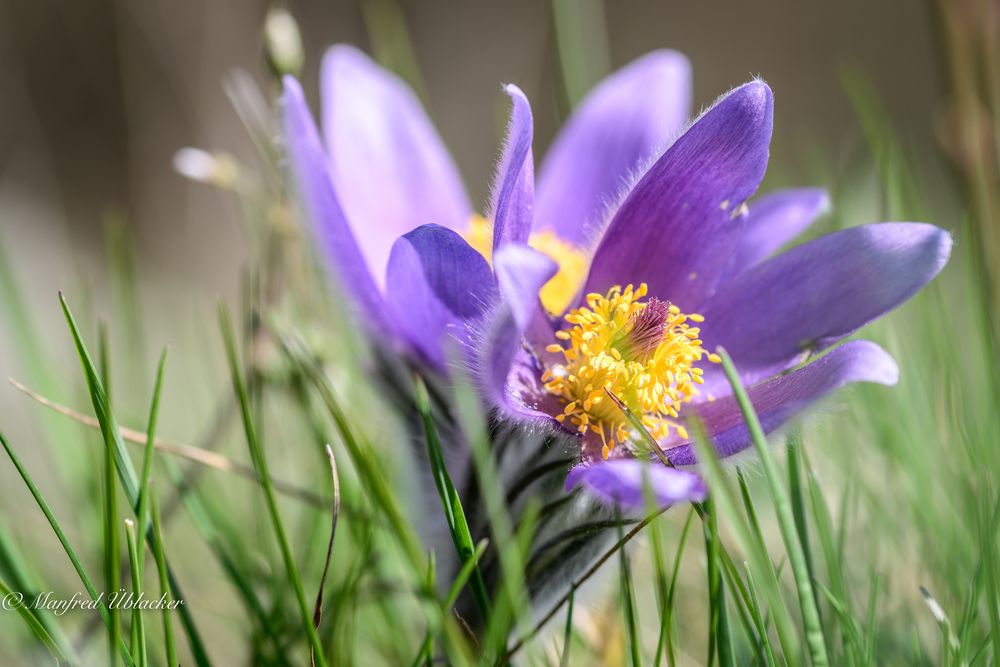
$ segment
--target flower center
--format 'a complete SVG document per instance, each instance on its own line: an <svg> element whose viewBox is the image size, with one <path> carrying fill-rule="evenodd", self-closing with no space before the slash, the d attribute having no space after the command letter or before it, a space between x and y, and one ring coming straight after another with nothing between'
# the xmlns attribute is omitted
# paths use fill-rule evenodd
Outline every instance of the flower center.
<svg viewBox="0 0 1000 667"><path fill-rule="evenodd" d="M577 296L585 278L588 267L588 259L585 252L562 239L550 231L533 232L528 241L529 245L556 262L559 270L540 290L540 300L547 311L553 315L561 315ZM463 235L470 246L482 254L488 261L492 262L493 223L478 215L474 215L467 230Z"/></svg>
<svg viewBox="0 0 1000 667"><path fill-rule="evenodd" d="M704 357L715 363L722 361L717 355L706 353L699 338L700 328L689 323L703 323L702 315L682 313L678 307L654 298L643 302L648 286L644 283L637 288L615 286L605 295L588 293L585 306L572 310L564 318L570 327L556 332L555 337L563 342L549 345L545 351L562 355L564 362L550 366L543 375L546 390L566 401L563 413L555 418L564 423L568 420L581 435L592 432L601 438L603 458L607 458L616 445L627 442L631 434L631 426L624 413L606 393L611 392L635 415L658 442L666 437L672 427L683 439L688 436L678 417L679 408L698 394L697 385L702 383L703 369L694 366Z"/></svg>

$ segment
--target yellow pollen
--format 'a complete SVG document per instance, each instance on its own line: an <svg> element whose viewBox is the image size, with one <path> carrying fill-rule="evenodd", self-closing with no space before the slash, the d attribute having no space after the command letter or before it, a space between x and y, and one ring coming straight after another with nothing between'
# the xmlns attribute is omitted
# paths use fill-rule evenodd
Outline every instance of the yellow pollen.
<svg viewBox="0 0 1000 667"><path fill-rule="evenodd" d="M586 276L589 265L588 256L584 251L562 239L550 231L542 231L531 234L528 244L557 263L558 269L557 274L545 284L540 291L540 300L547 311L553 315L561 315L575 299ZM481 216L474 215L466 231L463 235L470 246L482 254L488 261L492 262L493 229L492 223Z"/></svg>
<svg viewBox="0 0 1000 667"><path fill-rule="evenodd" d="M557 332L556 339L566 343L549 345L545 350L561 353L562 362L550 366L543 375L545 389L566 402L560 421L574 425L579 433L594 432L601 438L603 456L607 458L613 449L635 435L623 411L612 400L603 400L608 389L635 415L658 441L667 437L672 429L683 439L689 434L677 420L680 407L699 394L696 385L703 383L703 369L694 366L704 358L714 362L720 361L717 355L708 353L703 349L698 330L687 323L702 323L705 319L697 314L684 314L677 307L655 299L644 300L648 288L643 282L638 288L614 286L606 295L594 293L586 295L586 305L571 311L563 317L570 327Z"/></svg>

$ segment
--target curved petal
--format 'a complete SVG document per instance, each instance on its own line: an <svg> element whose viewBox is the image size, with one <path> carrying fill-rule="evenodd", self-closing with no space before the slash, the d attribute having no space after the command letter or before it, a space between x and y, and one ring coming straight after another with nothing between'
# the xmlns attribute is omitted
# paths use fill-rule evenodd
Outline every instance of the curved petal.
<svg viewBox="0 0 1000 667"><path fill-rule="evenodd" d="M536 217L538 221L535 229L550 229L562 238L579 246L586 246L600 227L607 206L615 202L639 169L678 134L689 117L691 102L691 69L688 60L677 51L661 50L646 55L627 65L598 84L583 100L553 143L540 169Z"/></svg>
<svg viewBox="0 0 1000 667"><path fill-rule="evenodd" d="M498 292L491 268L484 258L457 233L444 227L432 224L422 226L399 238L392 247L387 270L387 305L400 331L426 359L440 369L445 368L446 360L443 345L449 335L468 346L469 324L480 319L498 299Z"/></svg>
<svg viewBox="0 0 1000 667"><path fill-rule="evenodd" d="M522 244L527 243L532 228L534 201L534 172L532 151L533 123L530 105L526 97L516 85L505 85L504 90L511 97L512 107L505 145L493 190L493 200L490 207L494 227L493 246L494 252L505 244L511 243Z"/></svg>
<svg viewBox="0 0 1000 667"><path fill-rule="evenodd" d="M539 308L538 291L554 274L557 268L552 260L527 246L507 245L499 250L494 258L494 267L501 297L500 304L488 318L475 349L480 356L474 367L479 375L481 389L490 404L496 406L505 416L556 424L553 419L539 410L537 405L523 390L537 384L538 369L532 368L532 360L526 358L522 343L525 333Z"/></svg>
<svg viewBox="0 0 1000 667"><path fill-rule="evenodd" d="M821 188L799 188L781 190L767 194L750 203L749 210L735 254L727 270L727 275L734 276L764 260L800 234L818 217L829 210L830 202L826 191Z"/></svg>
<svg viewBox="0 0 1000 667"><path fill-rule="evenodd" d="M323 150L319 135L299 84L294 78L287 76L283 79L284 89L282 98L284 131L287 157L306 212L312 223L313 230L331 271L341 287L353 297L370 323L384 331L391 330L384 309L384 304L338 199L330 174L326 155Z"/></svg>
<svg viewBox="0 0 1000 667"><path fill-rule="evenodd" d="M749 388L748 395L766 434L774 431L811 404L833 391L853 382L867 382L893 386L898 380L898 368L892 357L875 343L863 340L849 341L816 360L787 374L772 378ZM740 453L751 446L751 441L735 397L731 394L722 399L692 405L682 417L687 418L694 414L703 424L721 458ZM692 465L697 463L693 446L689 442L674 446L667 445L666 455L674 465Z"/></svg>
<svg viewBox="0 0 1000 667"><path fill-rule="evenodd" d="M950 234L932 225L916 223L880 223L849 228L802 244L746 272L724 286L700 311L706 320L701 330L706 350L724 346L749 384L783 369L805 350L825 348L906 301L944 268L952 245ZM712 385L721 374L715 367L705 375Z"/></svg>
<svg viewBox="0 0 1000 667"><path fill-rule="evenodd" d="M588 465L581 464L570 470L566 480L566 489L569 490L578 485L582 485L587 493L604 502L625 509L645 509L651 500L661 507L669 506L680 502L704 500L707 495L705 484L699 476L691 472L666 467L658 462L654 463L632 459L615 459Z"/></svg>
<svg viewBox="0 0 1000 667"><path fill-rule="evenodd" d="M597 249L584 292L604 293L613 285L648 283L650 295L673 302L688 313L713 292L739 240L741 204L755 192L766 169L772 125L773 99L768 85L756 80L731 91L700 117L650 168L618 209Z"/></svg>
<svg viewBox="0 0 1000 667"><path fill-rule="evenodd" d="M323 129L335 184L371 271L380 281L384 273L392 240L422 224L435 223L454 229L461 229L473 213L456 167L418 99L402 80L379 66L353 46L339 45L331 48L324 57L321 74Z"/></svg>

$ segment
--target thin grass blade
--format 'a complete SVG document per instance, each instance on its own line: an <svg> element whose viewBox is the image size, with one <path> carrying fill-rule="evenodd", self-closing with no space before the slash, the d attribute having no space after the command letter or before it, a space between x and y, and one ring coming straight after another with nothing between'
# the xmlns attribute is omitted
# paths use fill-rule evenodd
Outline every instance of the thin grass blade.
<svg viewBox="0 0 1000 667"><path fill-rule="evenodd" d="M760 461L770 488L783 538L796 583L806 638L812 662L816 667L824 667L829 664L824 633L802 544L799 539L789 498L769 448L761 425L740 380L732 360L721 347L718 351L722 359L723 369L732 388L751 436L755 451Z"/></svg>
<svg viewBox="0 0 1000 667"><path fill-rule="evenodd" d="M426 387L422 380L416 375L415 383L417 406L422 418L431 469L451 536L460 560L463 565L473 556L475 547L459 495L453 483L445 463L440 440L431 412L430 403ZM478 567L473 570L470 585L474 600L485 624L490 620L490 606L489 595L481 572Z"/></svg>
<svg viewBox="0 0 1000 667"><path fill-rule="evenodd" d="M47 629L33 613L29 606L21 603L15 603L14 607L20 616L39 640L59 663L78 663L79 659L74 653L71 647L63 645L50 635ZM20 592L15 593L6 582L0 579L0 596L6 601L19 599L16 597Z"/></svg>
<svg viewBox="0 0 1000 667"><path fill-rule="evenodd" d="M154 543L154 555L161 593L169 605L172 600L166 565L166 559L163 547L163 541L158 503L154 495L151 499L151 514L152 528L155 538ZM173 627L172 614L173 610L169 606L161 611L162 618L167 667L177 667L178 663Z"/></svg>
<svg viewBox="0 0 1000 667"><path fill-rule="evenodd" d="M91 598L98 601L98 611L106 626L110 627L110 617L108 609L100 597L90 577L43 496L17 455L10 446L4 436L0 432L0 442L9 457L51 526ZM124 642L119 641L118 648L123 661L131 667L135 665L132 656Z"/></svg>
<svg viewBox="0 0 1000 667"><path fill-rule="evenodd" d="M291 583L303 625L318 664L325 667L326 663L324 652L309 609L300 575L294 559L277 503L270 477L267 461L258 437L246 384L243 375L242 366L238 358L237 346L227 310L224 306L220 306L219 315L226 353L229 364L233 387L240 405L245 435L252 460L260 475L269 517L277 539L288 578Z"/></svg>
<svg viewBox="0 0 1000 667"><path fill-rule="evenodd" d="M147 426L146 437L139 492L139 505L137 513L138 527L137 534L141 537L146 535L149 522L149 489L154 453L154 444L156 440L156 429L163 383L164 372L168 349L165 347L161 354L158 365ZM140 571L142 565L140 560Z"/></svg>
<svg viewBox="0 0 1000 667"><path fill-rule="evenodd" d="M126 537L130 563L130 571L132 582L132 592L136 600L141 600L143 595L142 579L135 524L131 519L125 519L125 526ZM136 638L136 645L133 650L138 667L147 667L147 649L144 619L142 610L135 608L132 614L132 623L133 633Z"/></svg>
<svg viewBox="0 0 1000 667"><path fill-rule="evenodd" d="M328 443L325 448L331 471L332 493L332 513L329 539L324 560L324 564L314 605L313 624L318 633L322 617L322 613L325 584L331 562L336 532L337 523L340 512L340 485L335 456L332 448ZM311 650L310 661L311 665L315 666L315 659Z"/></svg>
<svg viewBox="0 0 1000 667"><path fill-rule="evenodd" d="M139 481L132 462L125 449L120 429L112 411L104 387L88 350L84 343L75 319L62 292L59 296L62 309L73 338L83 368L92 402L102 434L109 447L113 447L116 470L130 506L134 512L138 512L139 504ZM200 667L208 667L210 663L206 649L187 606L180 606L180 612L182 621L195 662ZM179 585L168 564L168 574L175 599L185 599ZM146 539L151 541L152 537L147 534Z"/></svg>
<svg viewBox="0 0 1000 667"><path fill-rule="evenodd" d="M641 667L642 661L640 640L636 620L636 615L630 560L626 548L619 549L620 571L620 589L621 603L624 608L625 623L627 634L627 639L632 667ZM618 517L618 532L620 541L624 540L624 532L622 518L619 513Z"/></svg>

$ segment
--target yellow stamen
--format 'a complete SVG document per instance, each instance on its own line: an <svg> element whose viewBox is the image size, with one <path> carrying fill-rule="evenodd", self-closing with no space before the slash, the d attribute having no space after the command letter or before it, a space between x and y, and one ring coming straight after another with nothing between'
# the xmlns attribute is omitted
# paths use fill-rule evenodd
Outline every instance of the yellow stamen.
<svg viewBox="0 0 1000 667"><path fill-rule="evenodd" d="M696 385L703 382L703 370L694 366L704 358L718 363L718 356L703 350L698 328L689 326L688 322L701 323L705 319L697 314L683 314L678 307L653 299L644 302L648 287L641 283L638 288L614 286L606 295L593 293L586 295L586 305L568 312L563 319L571 326L555 334L557 339L566 343L548 345L547 350L562 354L563 362L550 366L543 376L546 390L566 401L564 413L582 434L589 430L601 435L602 455L607 458L616 445L633 436L630 423L614 401L602 401L607 388L643 423L657 441L667 437L672 429L683 439L688 435L682 424L677 422L680 406L699 394Z"/></svg>
<svg viewBox="0 0 1000 667"><path fill-rule="evenodd" d="M584 281L589 265L588 256L584 251L562 239L550 231L534 232L529 239L529 245L550 258L558 264L558 273L541 288L540 299L547 312L554 315L560 315L571 305ZM470 246L482 254L488 261L492 262L493 228L491 222L478 215L474 215L467 230L463 235Z"/></svg>

